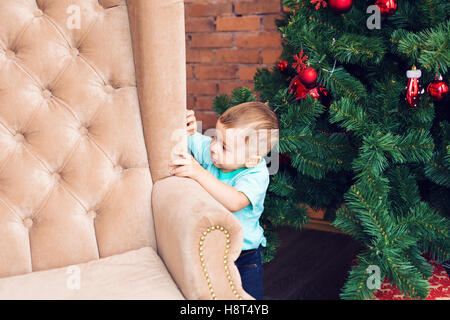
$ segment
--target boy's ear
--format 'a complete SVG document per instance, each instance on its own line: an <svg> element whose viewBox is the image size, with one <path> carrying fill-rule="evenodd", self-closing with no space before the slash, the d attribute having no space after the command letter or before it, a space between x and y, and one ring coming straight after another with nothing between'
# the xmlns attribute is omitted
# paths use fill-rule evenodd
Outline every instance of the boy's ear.
<svg viewBox="0 0 450 320"><path fill-rule="evenodd" d="M245 166L248 168L250 168L256 166L260 162L262 157L258 155L253 155L255 156L250 156L250 158L245 162Z"/></svg>

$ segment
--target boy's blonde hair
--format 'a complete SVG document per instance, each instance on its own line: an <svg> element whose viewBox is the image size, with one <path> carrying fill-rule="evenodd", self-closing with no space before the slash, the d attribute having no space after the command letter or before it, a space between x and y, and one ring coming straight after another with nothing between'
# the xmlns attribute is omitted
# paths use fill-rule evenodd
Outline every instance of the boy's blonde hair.
<svg viewBox="0 0 450 320"><path fill-rule="evenodd" d="M267 105L261 102L246 102L229 108L217 119L226 129L233 128L239 128L252 129L256 134L256 138L258 142L257 153L261 156L266 156L278 141L279 135L279 119L273 110ZM247 143L251 136L245 136L245 142Z"/></svg>

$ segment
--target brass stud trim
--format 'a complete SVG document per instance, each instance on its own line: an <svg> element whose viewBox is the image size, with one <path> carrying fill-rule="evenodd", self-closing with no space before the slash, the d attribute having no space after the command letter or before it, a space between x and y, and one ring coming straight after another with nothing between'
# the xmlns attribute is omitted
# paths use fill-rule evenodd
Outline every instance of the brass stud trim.
<svg viewBox="0 0 450 320"><path fill-rule="evenodd" d="M237 299L242 300L244 299L240 296L235 287L229 271L228 262L228 257L230 245L230 235L227 229L222 226L218 225L214 226L209 227L203 232L199 242L199 254L201 266L204 274L206 282L208 286L212 299L216 300L217 298L205 265L204 258L204 241L206 236L213 231L220 231L224 233L226 237L226 244L224 254L224 267L228 282L229 282L230 288Z"/></svg>

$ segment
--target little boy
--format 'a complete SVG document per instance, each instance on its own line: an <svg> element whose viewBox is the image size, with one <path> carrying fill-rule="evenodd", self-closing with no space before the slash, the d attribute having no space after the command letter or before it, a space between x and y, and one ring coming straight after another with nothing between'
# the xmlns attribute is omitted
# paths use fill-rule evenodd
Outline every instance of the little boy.
<svg viewBox="0 0 450 320"><path fill-rule="evenodd" d="M180 152L181 158L170 162L172 175L192 178L202 185L212 196L234 214L240 222L243 228L244 240L241 254L235 263L240 273L244 290L256 299L261 300L263 296L262 281L262 265L261 246L266 246L266 240L259 222L269 181L269 174L264 157L266 156L278 140L279 120L275 113L266 104L259 102L247 102L227 109L217 120L215 133L213 137L206 136L197 132L196 119L192 110L188 110L187 115L188 147L192 155Z"/></svg>

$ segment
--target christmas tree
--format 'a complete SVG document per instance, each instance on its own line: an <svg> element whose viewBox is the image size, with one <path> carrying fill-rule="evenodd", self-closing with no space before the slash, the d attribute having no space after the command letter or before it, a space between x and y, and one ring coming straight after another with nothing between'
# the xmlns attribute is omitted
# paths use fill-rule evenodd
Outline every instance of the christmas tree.
<svg viewBox="0 0 450 320"><path fill-rule="evenodd" d="M427 279L431 276L432 268L424 257L424 253L441 262L449 259L450 249L448 214L450 210L450 125L448 117L447 72L450 64L449 41L450 37L449 4L446 0L392 1L354 1L287 0L283 2L288 9L285 19L276 21L283 38L283 51L278 64L271 69L258 69L255 78L255 92L247 88L236 88L231 95L216 96L213 109L220 114L233 105L257 99L267 103L280 118L280 136L278 150L281 168L271 178L262 220L269 245L263 252L265 262L273 258L279 241L273 229L278 226L291 226L300 229L308 220L304 203L316 208L327 208L327 216L335 226L360 241L364 248L359 254L340 296L344 299L370 299L377 288L366 284L373 266L379 268L381 280L387 279L408 297L424 299L428 293Z"/></svg>

